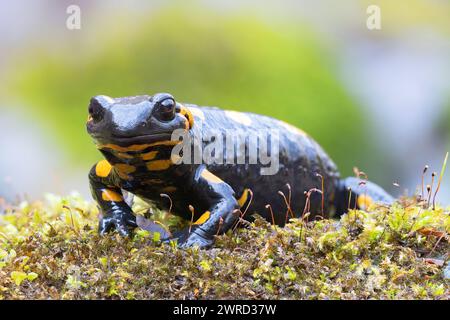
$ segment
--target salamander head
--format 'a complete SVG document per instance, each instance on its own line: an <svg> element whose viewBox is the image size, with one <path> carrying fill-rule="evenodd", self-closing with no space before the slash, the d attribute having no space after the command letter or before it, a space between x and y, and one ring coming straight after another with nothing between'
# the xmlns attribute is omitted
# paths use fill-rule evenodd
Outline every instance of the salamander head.
<svg viewBox="0 0 450 320"><path fill-rule="evenodd" d="M146 95L120 98L113 98L102 95L96 96L91 99L88 110L89 114L87 124L87 130L98 146L113 145L113 146L124 147L147 144L170 140L172 132L177 129L184 129L189 130L189 120L182 111L184 107L176 101L170 94L164 93L159 93L150 97Z"/></svg>

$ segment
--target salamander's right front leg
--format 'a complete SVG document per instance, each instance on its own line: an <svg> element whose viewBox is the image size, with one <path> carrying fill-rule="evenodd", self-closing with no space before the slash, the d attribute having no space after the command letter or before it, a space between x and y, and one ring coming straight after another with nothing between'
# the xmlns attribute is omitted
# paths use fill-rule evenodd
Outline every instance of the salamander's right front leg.
<svg viewBox="0 0 450 320"><path fill-rule="evenodd" d="M93 167L89 174L90 185L92 194L100 207L103 215L99 223L99 233L103 235L104 234L115 229L123 236L131 236L132 230L137 226L135 217L131 209L124 200L121 189L114 185L112 176L112 167L106 160L102 160Z"/></svg>

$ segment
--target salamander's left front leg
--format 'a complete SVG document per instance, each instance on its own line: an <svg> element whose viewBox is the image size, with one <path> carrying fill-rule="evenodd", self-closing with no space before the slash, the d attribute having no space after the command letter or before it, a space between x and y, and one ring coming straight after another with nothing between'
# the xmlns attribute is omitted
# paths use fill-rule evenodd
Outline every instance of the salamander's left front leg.
<svg viewBox="0 0 450 320"><path fill-rule="evenodd" d="M202 248L206 248L211 247L214 242L214 236L218 234L222 234L229 230L236 221L239 215L237 210L239 206L234 196L234 191L229 185L207 170L204 166L200 166L195 174L193 183L192 190L201 201L207 204L210 209L201 215L187 233L185 229L179 240L180 246L185 247L198 246Z"/></svg>

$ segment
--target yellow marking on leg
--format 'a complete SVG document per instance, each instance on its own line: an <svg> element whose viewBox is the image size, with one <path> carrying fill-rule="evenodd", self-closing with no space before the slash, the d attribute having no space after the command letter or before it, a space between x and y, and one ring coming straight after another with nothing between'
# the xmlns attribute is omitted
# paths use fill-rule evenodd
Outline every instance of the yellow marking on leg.
<svg viewBox="0 0 450 320"><path fill-rule="evenodd" d="M161 191L164 193L172 193L176 191L177 189L176 187L172 186L167 186L169 187L164 187Z"/></svg>
<svg viewBox="0 0 450 320"><path fill-rule="evenodd" d="M146 164L148 170L153 171L159 171L168 169L172 164L172 161L170 160L153 160L155 161L151 161Z"/></svg>
<svg viewBox="0 0 450 320"><path fill-rule="evenodd" d="M110 174L112 167L108 161L106 160L102 160L97 163L95 170L97 176L105 178L106 177Z"/></svg>
<svg viewBox="0 0 450 320"><path fill-rule="evenodd" d="M358 208L363 209L361 210L366 210L373 202L373 200L370 196L362 194L363 195L359 195L357 199L357 204Z"/></svg>
<svg viewBox="0 0 450 320"><path fill-rule="evenodd" d="M198 219L192 224L196 225L199 225L205 223L210 217L210 213L211 212L207 211L201 215L199 219Z"/></svg>
<svg viewBox="0 0 450 320"><path fill-rule="evenodd" d="M165 141L161 141L149 144L141 144L124 147L113 144L109 144L99 145L98 148L101 149L108 148L106 149L111 149L117 151L123 152L132 151L142 151L150 147L163 145L166 146L173 146L178 144L182 142L183 141L177 140L179 141L171 140L167 140Z"/></svg>
<svg viewBox="0 0 450 320"><path fill-rule="evenodd" d="M102 199L106 201L117 202L119 202L124 201L123 196L120 194L112 190L106 189L105 188L102 192Z"/></svg>
<svg viewBox="0 0 450 320"><path fill-rule="evenodd" d="M251 125L252 121L250 117L244 113L235 111L231 111L227 110L225 113L227 117L239 123L247 126Z"/></svg>
<svg viewBox="0 0 450 320"><path fill-rule="evenodd" d="M158 153L158 151L152 151L141 155L142 159L147 161L149 160L153 160L156 156Z"/></svg>
<svg viewBox="0 0 450 320"><path fill-rule="evenodd" d="M224 181L220 179L220 178L213 174L209 171L206 169L204 169L201 174L201 178L202 177L209 182L214 183L221 183Z"/></svg>
<svg viewBox="0 0 450 320"><path fill-rule="evenodd" d="M183 105L180 104L180 114L182 114L188 121L188 123L189 125L187 129L191 129L193 127L194 123L194 118L190 110Z"/></svg>
<svg viewBox="0 0 450 320"><path fill-rule="evenodd" d="M244 206L248 199L249 193L249 189L245 188L241 196L238 200L238 203L241 209Z"/></svg>

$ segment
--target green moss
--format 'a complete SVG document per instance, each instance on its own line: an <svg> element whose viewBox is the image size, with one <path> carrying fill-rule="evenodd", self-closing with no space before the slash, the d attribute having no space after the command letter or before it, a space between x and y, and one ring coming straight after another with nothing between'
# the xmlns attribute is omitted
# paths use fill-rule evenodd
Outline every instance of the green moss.
<svg viewBox="0 0 450 320"><path fill-rule="evenodd" d="M5 214L0 216L0 297L6 299L195 299L230 298L275 299L449 299L449 283L442 275L450 252L448 234L450 227L449 211L438 207L435 211L421 208L410 199L405 199L391 207L373 207L367 211L351 211L339 220L312 221L306 224L295 218L284 228L275 227L259 218L248 228L218 237L215 248L208 250L180 250L172 244L160 244L157 237L147 232L137 232L133 239L122 239L116 233L101 238L96 232L98 212L94 204L74 195L65 198L49 195L43 202L27 203L7 207ZM143 204L135 205L135 210Z"/></svg>

